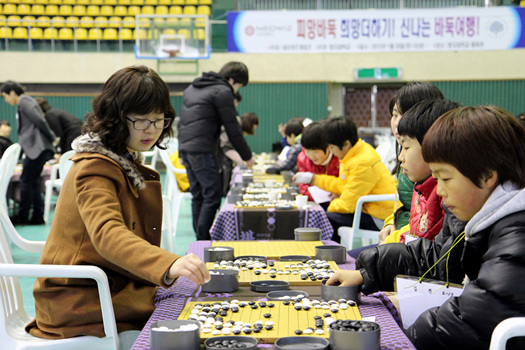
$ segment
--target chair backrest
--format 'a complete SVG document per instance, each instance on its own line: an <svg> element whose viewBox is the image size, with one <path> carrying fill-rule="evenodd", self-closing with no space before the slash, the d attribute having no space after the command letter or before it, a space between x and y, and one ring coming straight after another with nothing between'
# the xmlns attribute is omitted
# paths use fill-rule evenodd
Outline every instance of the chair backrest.
<svg viewBox="0 0 525 350"><path fill-rule="evenodd" d="M70 159L76 152L73 149L62 154L59 160L59 174L61 179L64 179L66 176L73 163Z"/></svg>
<svg viewBox="0 0 525 350"><path fill-rule="evenodd" d="M525 336L525 317L513 317L504 320L499 323L494 330L491 337L490 348L489 350L506 350L506 345L508 340L515 337L521 337Z"/></svg>
<svg viewBox="0 0 525 350"><path fill-rule="evenodd" d="M169 200L173 201L175 197L180 196L182 193L178 186L177 180L174 173L185 173L187 170L180 169L176 169L171 161L168 150L158 150L160 157L166 168L166 182L164 187L165 189L165 193Z"/></svg>
<svg viewBox="0 0 525 350"><path fill-rule="evenodd" d="M144 165L154 170L156 170L156 165L158 158L159 153L159 149L155 146L152 150L144 152L142 152L142 156L144 157L143 164Z"/></svg>
<svg viewBox="0 0 525 350"><path fill-rule="evenodd" d="M3 206L6 211L8 211L7 203L6 199L7 191L11 178L14 173L16 165L18 161L21 150L21 146L17 143L15 143L7 148L0 160L0 197L1 195L0 205Z"/></svg>

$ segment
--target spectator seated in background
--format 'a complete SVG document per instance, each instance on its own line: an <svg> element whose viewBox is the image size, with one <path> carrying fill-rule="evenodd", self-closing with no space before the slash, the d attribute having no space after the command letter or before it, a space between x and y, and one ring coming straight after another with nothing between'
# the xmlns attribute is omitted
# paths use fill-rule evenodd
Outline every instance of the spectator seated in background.
<svg viewBox="0 0 525 350"><path fill-rule="evenodd" d="M51 129L60 140L58 147L58 153L62 154L72 149L71 144L74 139L81 135L81 128L83 124L82 120L70 113L64 110L52 108L46 99L42 98L35 98L42 109L45 117Z"/></svg>
<svg viewBox="0 0 525 350"><path fill-rule="evenodd" d="M343 117L332 117L324 125L324 138L334 156L338 157L340 162L339 177L302 172L294 175L294 182L310 184L317 186L340 197L332 200L327 210L327 215L336 233L340 226L352 226L354 214L359 197L371 194L390 194L395 193L395 181L373 147L363 141L358 137L357 128L349 118ZM375 230L379 230L372 217L384 220L392 211L394 204L392 200L382 202L372 202L363 204L363 214L361 218L361 228ZM333 237L338 240L338 235Z"/></svg>
<svg viewBox="0 0 525 350"><path fill-rule="evenodd" d="M278 160L285 161L291 147L287 140L285 133L286 124L279 123L278 127L278 131L281 136L280 140L272 145L272 152L278 153ZM303 123L305 119L299 116L291 118L288 122L299 122ZM303 126L304 128L304 123Z"/></svg>
<svg viewBox="0 0 525 350"><path fill-rule="evenodd" d="M416 238L433 239L442 229L445 212L441 205L442 199L437 193L437 182L431 175L429 165L423 159L421 148L426 133L437 119L447 112L460 106L456 103L446 100L425 100L418 103L407 111L398 125L398 130L400 137L401 151L399 158L403 172L411 181L415 182L412 199L410 217L410 222L407 229L395 230L385 239L385 243L406 243L406 234Z"/></svg>
<svg viewBox="0 0 525 350"><path fill-rule="evenodd" d="M0 158L2 157L6 149L14 143L9 138L11 131L11 127L9 123L5 120L0 120Z"/></svg>
<svg viewBox="0 0 525 350"><path fill-rule="evenodd" d="M336 177L339 175L339 159L332 154L323 136L323 122L314 122L303 129L301 140L303 148L302 152L298 155L297 164L299 172L308 172L316 174L324 174ZM303 195L307 195L309 201L314 201L308 189L312 185L306 184L299 184L300 190Z"/></svg>
<svg viewBox="0 0 525 350"><path fill-rule="evenodd" d="M286 125L285 130L285 134L287 142L291 147L289 151L285 161L279 162L275 165L267 169L266 168L266 173L274 174L278 174L282 171L287 170L294 170L297 165L297 158L299 154L302 150L301 139L301 134L303 130L303 126L302 119L301 120L293 118Z"/></svg>

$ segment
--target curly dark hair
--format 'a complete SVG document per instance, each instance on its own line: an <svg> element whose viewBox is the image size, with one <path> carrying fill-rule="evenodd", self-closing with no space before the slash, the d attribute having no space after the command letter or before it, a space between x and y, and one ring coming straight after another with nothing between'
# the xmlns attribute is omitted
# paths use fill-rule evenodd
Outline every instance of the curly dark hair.
<svg viewBox="0 0 525 350"><path fill-rule="evenodd" d="M93 111L86 116L86 122L82 128L83 134L97 135L103 144L117 154L125 154L129 135L126 117L131 114L146 115L153 112L158 113L164 113L164 117L171 120L171 126L163 130L155 146L163 149L167 148L161 144L165 138L173 135L172 126L176 113L170 102L169 89L167 85L155 71L145 66L132 66L121 69L112 75L106 82L101 93L93 101L92 105Z"/></svg>

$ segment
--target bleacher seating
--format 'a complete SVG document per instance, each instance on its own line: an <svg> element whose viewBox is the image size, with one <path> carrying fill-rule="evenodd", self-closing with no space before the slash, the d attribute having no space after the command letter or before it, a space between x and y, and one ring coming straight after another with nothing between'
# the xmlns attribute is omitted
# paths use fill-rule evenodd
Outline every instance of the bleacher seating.
<svg viewBox="0 0 525 350"><path fill-rule="evenodd" d="M212 0L0 0L0 39L32 40L34 41L55 39L56 40L70 41L75 39L81 41L98 40L117 41L115 40L131 41L135 40L135 16L139 14L154 15L190 15L197 14L211 16ZM156 26L162 23L179 24L178 18L166 19L155 19ZM204 29L196 29L195 32L200 41L204 37L205 33ZM190 31L183 28L175 32L189 38ZM144 31L141 35L146 37L150 31ZM143 23L151 23L146 18ZM203 25L197 23L198 28Z"/></svg>

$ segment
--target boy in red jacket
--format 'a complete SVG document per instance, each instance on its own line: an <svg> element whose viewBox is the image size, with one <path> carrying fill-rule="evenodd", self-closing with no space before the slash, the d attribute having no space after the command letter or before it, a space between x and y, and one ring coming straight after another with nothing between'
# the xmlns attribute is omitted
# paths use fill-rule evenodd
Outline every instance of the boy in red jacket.
<svg viewBox="0 0 525 350"><path fill-rule="evenodd" d="M303 148L297 159L297 164L299 172L308 172L316 174L322 174L331 175L337 177L339 174L339 159L330 152L328 145L323 138L323 127L321 122L313 122L306 127L303 131L301 140ZM301 194L307 195L309 201L314 201L308 189L312 185L308 184L299 184Z"/></svg>

